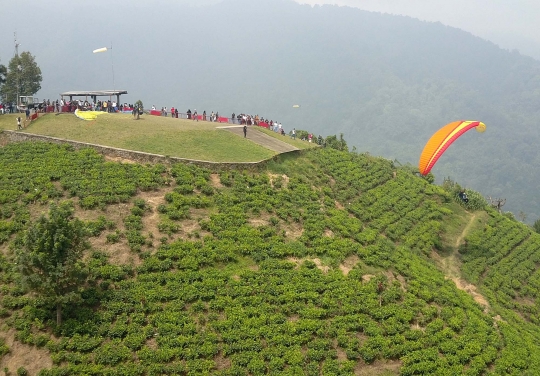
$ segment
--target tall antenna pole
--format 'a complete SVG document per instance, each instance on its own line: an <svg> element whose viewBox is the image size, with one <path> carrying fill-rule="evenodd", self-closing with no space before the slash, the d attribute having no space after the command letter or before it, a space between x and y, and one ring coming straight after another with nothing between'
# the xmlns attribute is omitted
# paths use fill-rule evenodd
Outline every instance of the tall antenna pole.
<svg viewBox="0 0 540 376"><path fill-rule="evenodd" d="M16 67L16 94L15 103L17 111L18 111L19 101L19 88L20 82L19 73L20 75L19 68L19 61L18 48L20 44L17 41L16 31L15 33L14 31L15 54L17 64Z"/></svg>
<svg viewBox="0 0 540 376"><path fill-rule="evenodd" d="M113 51L112 40L111 43L111 48L110 46L111 52L111 65L112 69L113 87L113 91L115 91L115 81L114 68Z"/></svg>
<svg viewBox="0 0 540 376"><path fill-rule="evenodd" d="M98 53L105 52L110 50L111 56L111 67L112 71L113 91L114 94L115 90L115 84L114 65L112 40L111 43L110 48L105 47L94 50L93 53ZM110 94L108 99L112 99L112 94ZM117 102L119 102L119 96L117 93Z"/></svg>

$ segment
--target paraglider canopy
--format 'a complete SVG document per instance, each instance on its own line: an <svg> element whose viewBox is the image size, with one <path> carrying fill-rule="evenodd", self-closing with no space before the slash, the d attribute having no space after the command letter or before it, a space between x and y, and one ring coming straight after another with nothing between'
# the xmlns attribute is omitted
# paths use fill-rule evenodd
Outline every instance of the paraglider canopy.
<svg viewBox="0 0 540 376"><path fill-rule="evenodd" d="M105 52L109 49L106 47L102 47L104 48L101 48L93 50L93 53L96 53Z"/></svg>
<svg viewBox="0 0 540 376"><path fill-rule="evenodd" d="M427 175L440 157L453 142L463 134L474 127L478 132L482 133L485 131L486 127L484 123L477 121L456 121L446 125L440 129L430 138L421 154L419 162L419 170L422 175Z"/></svg>
<svg viewBox="0 0 540 376"><path fill-rule="evenodd" d="M300 108L300 105L293 105L293 108Z"/></svg>

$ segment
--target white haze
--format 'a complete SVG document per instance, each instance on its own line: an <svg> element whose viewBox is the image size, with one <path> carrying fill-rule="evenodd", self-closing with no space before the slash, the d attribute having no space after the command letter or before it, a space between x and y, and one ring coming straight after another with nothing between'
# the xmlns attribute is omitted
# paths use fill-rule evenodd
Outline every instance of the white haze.
<svg viewBox="0 0 540 376"><path fill-rule="evenodd" d="M525 55L540 59L540 33L538 33L538 20L540 20L540 1L536 0L400 0L294 0L299 3L312 5L319 4L334 4L353 7L369 11L408 16L426 21L438 22L470 32L475 35L488 40L505 49L516 50Z"/></svg>

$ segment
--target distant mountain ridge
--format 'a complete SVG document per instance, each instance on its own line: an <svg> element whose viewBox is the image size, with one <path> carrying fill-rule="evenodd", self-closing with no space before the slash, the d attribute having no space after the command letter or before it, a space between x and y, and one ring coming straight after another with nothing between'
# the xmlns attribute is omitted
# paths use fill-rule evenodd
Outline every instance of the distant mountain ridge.
<svg viewBox="0 0 540 376"><path fill-rule="evenodd" d="M50 10L44 5L39 19L29 19L37 30L47 30L51 23L62 22L63 31L50 37L62 39L62 43L38 44L31 48L44 72L44 96L53 96L64 90L91 88L109 88L112 84L110 55L92 56L91 50L113 41L115 86L128 89L131 102L141 98L148 107L152 105L214 111L224 114L246 112L281 121L288 132L293 126L323 135L344 133L349 145L357 149L415 165L423 145L436 129L453 120L481 120L488 126L484 135L467 135L451 147L433 170L440 183L446 175L487 196L508 198L504 209L526 215L531 222L540 216L540 202L534 194L540 183L538 147L539 143L540 62L499 48L495 45L458 29L405 17L373 13L345 7L300 5L288 0L228 0L211 6L193 8L166 2L151 6L140 5L110 12L100 3L84 11L87 16L71 23L80 10L67 7ZM105 26L95 33L95 21ZM301 108L293 109L292 104L301 104Z"/></svg>

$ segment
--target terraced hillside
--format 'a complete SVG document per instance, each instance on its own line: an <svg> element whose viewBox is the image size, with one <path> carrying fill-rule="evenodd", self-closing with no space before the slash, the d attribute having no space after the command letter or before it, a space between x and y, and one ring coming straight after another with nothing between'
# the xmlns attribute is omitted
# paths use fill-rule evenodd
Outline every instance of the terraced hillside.
<svg viewBox="0 0 540 376"><path fill-rule="evenodd" d="M257 170L209 170L190 165L141 165L108 161L91 150L74 151L68 147L41 143L18 143L0 148L0 366L14 372L20 367L39 375L262 375L471 374L537 374L540 370L536 313L526 314L537 285L524 283L523 277L537 273L535 235L522 225L491 211L488 223L480 215L461 249L466 277L479 283L489 305L479 304L470 293L463 291L437 265L434 254L445 257L468 223L461 220L471 215L454 202L451 194L387 160L368 155L319 149L281 158ZM64 323L56 325L56 311L51 302L23 289L14 256L18 238L41 213L46 214L53 201L72 201L76 216L84 221L93 248L83 258L90 274L78 304L64 307ZM505 256L520 253L528 269L522 276L514 266L503 273L509 284L507 289L496 289L494 273L506 261ZM509 242L485 240L502 225L512 228Z"/></svg>

